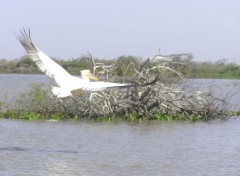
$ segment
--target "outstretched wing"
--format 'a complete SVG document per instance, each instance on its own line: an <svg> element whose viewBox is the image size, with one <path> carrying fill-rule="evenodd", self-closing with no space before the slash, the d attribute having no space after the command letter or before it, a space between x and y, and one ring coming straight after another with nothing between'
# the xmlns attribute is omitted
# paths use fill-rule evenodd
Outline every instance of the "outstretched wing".
<svg viewBox="0 0 240 176"><path fill-rule="evenodd" d="M84 90L93 91L103 90L107 88L122 87L129 87L134 85L128 84L113 83L109 82L89 82L89 83L84 85L82 89Z"/></svg>
<svg viewBox="0 0 240 176"><path fill-rule="evenodd" d="M48 76L55 79L55 81L61 86L62 84L63 86L65 82L71 75L58 64L45 54L36 47L35 46L32 42L30 34L30 30L29 28L28 34L25 29L23 29L20 34L17 38L22 45L24 47L26 51L36 64L40 70L46 74Z"/></svg>
<svg viewBox="0 0 240 176"><path fill-rule="evenodd" d="M75 96L80 95L78 94L82 94L82 92L87 91L99 91L109 88L119 87L120 89L120 87L124 88L133 86L135 85L129 84L112 83L110 82L87 82L87 81L78 88L77 87L70 92Z"/></svg>

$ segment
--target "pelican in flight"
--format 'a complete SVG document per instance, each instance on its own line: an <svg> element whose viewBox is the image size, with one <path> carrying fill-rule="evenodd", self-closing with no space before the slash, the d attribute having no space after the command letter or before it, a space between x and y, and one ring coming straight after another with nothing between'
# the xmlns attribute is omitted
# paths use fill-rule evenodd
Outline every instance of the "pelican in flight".
<svg viewBox="0 0 240 176"><path fill-rule="evenodd" d="M20 30L20 35L17 36L17 38L22 45L41 71L47 75L48 77L53 78L58 85L60 87L52 87L51 90L54 96L59 97L57 98L62 98L70 96L76 96L86 91L87 92L98 91L114 87L127 87L131 85L129 84L122 84L118 83L102 82L101 81L95 82L90 82L89 77L87 77L86 70L82 74L82 78L76 77L71 75L58 64L53 60L41 51L33 44L30 33L30 28L27 33L25 29L21 30L23 31Z"/></svg>
<svg viewBox="0 0 240 176"><path fill-rule="evenodd" d="M100 81L98 77L94 76L90 71L91 70L82 70L80 71L81 77L81 78L87 81L93 80L96 81Z"/></svg>

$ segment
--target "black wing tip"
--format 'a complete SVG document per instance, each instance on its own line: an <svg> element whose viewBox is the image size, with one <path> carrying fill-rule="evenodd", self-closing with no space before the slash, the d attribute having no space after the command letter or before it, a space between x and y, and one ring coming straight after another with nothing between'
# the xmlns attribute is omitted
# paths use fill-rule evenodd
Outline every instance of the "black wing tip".
<svg viewBox="0 0 240 176"><path fill-rule="evenodd" d="M15 36L17 37L16 38L20 41L18 42L23 42L25 40L32 41L31 38L31 34L30 29L29 27L27 31L25 28L23 28L19 30L20 32L20 34Z"/></svg>
<svg viewBox="0 0 240 176"><path fill-rule="evenodd" d="M17 40L21 43L26 50L28 50L26 49L30 46L32 49L37 50L37 49L32 42L30 29L29 27L27 31L24 27L23 29L20 29L20 31L18 35L16 35Z"/></svg>

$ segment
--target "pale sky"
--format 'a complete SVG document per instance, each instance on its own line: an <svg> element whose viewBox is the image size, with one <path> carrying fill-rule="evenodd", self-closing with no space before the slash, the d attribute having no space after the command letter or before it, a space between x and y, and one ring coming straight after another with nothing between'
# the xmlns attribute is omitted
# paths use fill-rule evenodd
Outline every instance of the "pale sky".
<svg viewBox="0 0 240 176"><path fill-rule="evenodd" d="M112 59L122 55L130 55L142 57L144 59L157 54L160 47L163 55L186 53L193 53L195 61L214 61L219 59L228 58L232 60L240 60L240 0L202 0L200 1L188 0L87 0L0 0L0 58L10 59L19 58L27 53L16 39L15 34L19 33L19 29L26 28L31 28L32 39L35 45L49 56L61 59L68 59L77 58L86 54L88 50L94 57L99 58Z"/></svg>

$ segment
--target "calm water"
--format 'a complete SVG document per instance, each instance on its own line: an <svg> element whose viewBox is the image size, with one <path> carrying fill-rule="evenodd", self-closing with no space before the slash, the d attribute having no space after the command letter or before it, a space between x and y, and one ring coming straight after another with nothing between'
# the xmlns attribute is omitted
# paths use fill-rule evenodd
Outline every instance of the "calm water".
<svg viewBox="0 0 240 176"><path fill-rule="evenodd" d="M0 74L0 101L6 101L6 100L10 101L15 100L16 97L21 93L22 93L26 92L30 90L30 85L34 83L43 83L47 85L49 85L51 81L47 76L43 75L33 75L15 74Z"/></svg>
<svg viewBox="0 0 240 176"><path fill-rule="evenodd" d="M87 175L121 175L189 176L200 176L204 175L215 176L235 176L240 174L240 119L236 118L232 118L227 121L216 121L191 123L189 122L159 122L153 121L141 123L130 123L124 122L110 123L78 122L68 121L52 122L48 121L32 122L25 121L0 119L0 175L7 176L35 175L40 176L49 175L53 176L64 175L68 176ZM44 76L38 75L0 75L0 82L1 96L3 99L4 94L12 98L20 92L29 90L27 85L36 81L49 84L49 80ZM225 86L222 90L235 92L240 88L240 81L224 80L217 80L220 92L221 86ZM205 84L199 80L192 80L200 86L212 85L212 81L206 80ZM240 99L234 99L235 103Z"/></svg>
<svg viewBox="0 0 240 176"><path fill-rule="evenodd" d="M68 176L75 175L153 175L166 176L171 175L188 176L197 175L221 176L228 175L239 175L240 171L240 119L231 119L227 121L198 122L196 123L178 122L162 123L158 122L138 123L127 123L123 122L113 123L73 122L32 122L8 120L2 119L0 123L0 175L64 175Z"/></svg>
<svg viewBox="0 0 240 176"><path fill-rule="evenodd" d="M49 80L47 76L43 75L35 75L13 74L0 74L0 100L4 101L9 100L7 101L15 100L16 96L17 96L21 93L26 92L30 90L30 85L34 83L42 83L48 86L54 81L50 79ZM220 96L224 96L229 98L232 103L236 104L240 104L240 80L235 80L215 79L191 79L187 81L187 84L203 91L206 91L210 89L212 90Z"/></svg>

